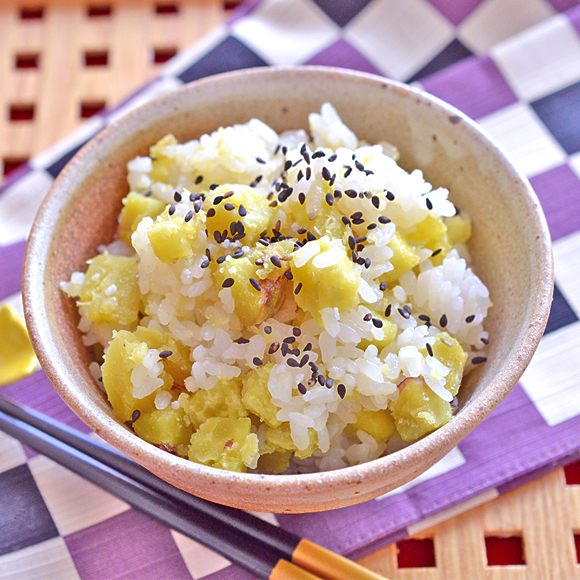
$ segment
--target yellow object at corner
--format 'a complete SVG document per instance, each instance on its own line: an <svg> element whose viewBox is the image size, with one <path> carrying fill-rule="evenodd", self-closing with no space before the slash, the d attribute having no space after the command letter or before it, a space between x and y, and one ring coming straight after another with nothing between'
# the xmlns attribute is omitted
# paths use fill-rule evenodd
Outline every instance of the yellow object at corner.
<svg viewBox="0 0 580 580"><path fill-rule="evenodd" d="M0 386L13 382L30 374L38 368L38 361L36 357L24 322L15 309L10 303L3 303L0 307Z"/></svg>

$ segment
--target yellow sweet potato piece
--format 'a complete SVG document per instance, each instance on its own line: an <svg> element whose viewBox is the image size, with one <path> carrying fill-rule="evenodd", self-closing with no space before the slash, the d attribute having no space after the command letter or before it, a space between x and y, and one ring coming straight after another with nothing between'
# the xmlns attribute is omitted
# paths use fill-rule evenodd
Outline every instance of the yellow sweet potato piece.
<svg viewBox="0 0 580 580"><path fill-rule="evenodd" d="M268 429L265 436L266 444L274 451L293 451L297 458L302 459L309 457L313 454L317 447L318 439L316 431L312 428L308 428L309 444L306 449L301 450L297 448L292 439L291 434L290 425L286 422L277 427Z"/></svg>
<svg viewBox="0 0 580 580"><path fill-rule="evenodd" d="M153 444L170 448L174 448L177 453L182 456L187 456L187 452L190 440L193 433L193 426L186 420L183 408L175 409L168 407L164 409L155 409L150 411L142 412L140 416L133 424L133 428L136 434L143 439Z"/></svg>
<svg viewBox="0 0 580 580"><path fill-rule="evenodd" d="M319 239L308 243L302 248L294 253L292 257L291 268L294 281L294 298L299 307L309 312L321 323L320 311L325 308L338 308L340 313L355 307L359 302L358 288L360 280L358 274L354 271L352 262L344 249L333 245L326 235ZM302 256L310 244L318 244L321 252L311 258L302 265ZM329 252L334 256L336 261L332 265L324 267L317 266L317 259L325 252Z"/></svg>
<svg viewBox="0 0 580 580"><path fill-rule="evenodd" d="M119 219L119 228L118 233L120 240L131 246L131 237L141 220L145 217L150 217L154 219L164 211L166 204L156 199L139 194L131 191L123 200L123 207Z"/></svg>
<svg viewBox="0 0 580 580"><path fill-rule="evenodd" d="M187 413L196 429L212 417L225 417L237 418L246 417L248 413L242 402L241 394L242 386L242 380L237 378L227 380L222 379L213 388L206 390L201 389L197 391L190 396L188 401L184 406Z"/></svg>
<svg viewBox="0 0 580 580"><path fill-rule="evenodd" d="M445 386L454 396L458 393L463 375L463 371L467 360L467 355L457 340L444 331L436 335L436 340L432 346L434 356L450 369L449 373L446 377L446 382Z"/></svg>
<svg viewBox="0 0 580 580"><path fill-rule="evenodd" d="M232 471L245 472L247 467L251 466L255 460L258 453L258 439L255 433L251 433L251 421L248 417L240 418L225 418L215 417L207 420L191 438L188 455L190 460L207 465Z"/></svg>
<svg viewBox="0 0 580 580"><path fill-rule="evenodd" d="M443 400L430 389L423 378L407 378L399 386L399 395L397 399L390 403L390 411L393 417L398 432L403 440L407 442L415 441L440 427L450 421L452 415L451 404Z"/></svg>
<svg viewBox="0 0 580 580"><path fill-rule="evenodd" d="M89 303L88 318L95 323L116 323L122 325L129 325L138 321L141 299L138 284L138 271L136 257L115 256L106 252L91 259L79 295L79 303Z"/></svg>
<svg viewBox="0 0 580 580"><path fill-rule="evenodd" d="M381 277L381 281L385 281L388 285L392 285L404 274L413 268L418 264L420 259L414 247L408 243L406 239L398 232L397 231L388 245L393 251L393 255L390 261L394 269L388 272Z"/></svg>
<svg viewBox="0 0 580 580"><path fill-rule="evenodd" d="M371 411L364 408L358 413L356 423L347 425L350 432L355 432L360 429L374 437L378 442L383 443L389 440L396 430L395 422L390 413L386 410Z"/></svg>
<svg viewBox="0 0 580 580"><path fill-rule="evenodd" d="M269 363L247 373L243 377L242 402L246 409L259 417L263 421L272 427L279 427L282 423L275 417L280 409L271 402L271 395L268 389L268 381L273 364Z"/></svg>

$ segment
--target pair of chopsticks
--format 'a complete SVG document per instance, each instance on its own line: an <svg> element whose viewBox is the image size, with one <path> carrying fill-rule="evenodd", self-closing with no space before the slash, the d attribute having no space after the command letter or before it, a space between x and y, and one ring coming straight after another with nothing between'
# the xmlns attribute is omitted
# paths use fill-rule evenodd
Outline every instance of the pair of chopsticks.
<svg viewBox="0 0 580 580"><path fill-rule="evenodd" d="M385 580L381 576L331 551L270 524L244 511L212 503L196 497L174 487L126 457L101 445L82 433L72 429L32 409L27 409L0 397L0 429L29 447L46 456L141 511L262 578L273 580Z"/></svg>

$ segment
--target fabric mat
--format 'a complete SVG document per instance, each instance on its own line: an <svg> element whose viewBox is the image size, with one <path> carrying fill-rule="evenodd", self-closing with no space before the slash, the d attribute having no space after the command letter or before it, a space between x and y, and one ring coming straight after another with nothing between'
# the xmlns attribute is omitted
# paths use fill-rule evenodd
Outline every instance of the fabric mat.
<svg viewBox="0 0 580 580"><path fill-rule="evenodd" d="M20 277L25 244L34 210L62 167L87 140L108 123L155 95L207 75L229 70L276 64L323 64L358 69L414 84L454 105L479 122L501 144L518 168L529 178L543 205L554 243L556 289L547 331L524 377L498 409L436 466L409 484L383 497L360 505L319 514L264 516L273 522L339 552L358 557L487 500L580 455L580 385L573 364L580 356L580 47L580 7L577 0L357 0L342 3L329 0L266 0L242 5L227 24L168 63L163 73L112 110L91 118L80 130L15 171L0 188L0 299L20 304ZM194 542L167 529L0 432L0 579L160 579L246 579L250 576ZM67 409L42 372L0 389L1 395L34 407L85 432L87 428Z"/></svg>

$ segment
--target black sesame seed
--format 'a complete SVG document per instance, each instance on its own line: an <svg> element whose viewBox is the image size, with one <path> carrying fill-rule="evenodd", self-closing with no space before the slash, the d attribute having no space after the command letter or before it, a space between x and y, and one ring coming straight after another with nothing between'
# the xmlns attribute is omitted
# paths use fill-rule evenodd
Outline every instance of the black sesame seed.
<svg viewBox="0 0 580 580"><path fill-rule="evenodd" d="M176 210L176 206L175 205L171 205L168 211L168 213L171 217L175 212Z"/></svg>
<svg viewBox="0 0 580 580"><path fill-rule="evenodd" d="M296 359L292 358L287 358L286 361L287 365L291 367L297 368L299 367L299 363Z"/></svg>
<svg viewBox="0 0 580 580"><path fill-rule="evenodd" d="M383 323L380 319L374 318L372 320L373 327L374 326L377 328L382 328L383 324Z"/></svg>
<svg viewBox="0 0 580 580"><path fill-rule="evenodd" d="M358 196L358 192L353 189L349 189L344 192L349 198L353 199L357 197Z"/></svg>
<svg viewBox="0 0 580 580"><path fill-rule="evenodd" d="M303 352L310 351L312 350L312 346L313 346L311 342L310 342L304 347Z"/></svg>
<svg viewBox="0 0 580 580"><path fill-rule="evenodd" d="M290 350L290 353L297 357L300 355L300 350L297 348L293 348L295 349Z"/></svg>
<svg viewBox="0 0 580 580"><path fill-rule="evenodd" d="M281 144L278 144L274 151L274 155L277 155L280 150L281 146Z"/></svg>
<svg viewBox="0 0 580 580"><path fill-rule="evenodd" d="M289 270L287 270L284 274L284 275L288 280L292 280L293 279L293 275L291 271Z"/></svg>
<svg viewBox="0 0 580 580"><path fill-rule="evenodd" d="M385 317L389 317L391 314L392 309L392 305L390 304L389 303L385 310Z"/></svg>
<svg viewBox="0 0 580 580"><path fill-rule="evenodd" d="M332 193L327 193L325 197L325 199L326 203L330 206L332 206L334 202L334 198Z"/></svg>
<svg viewBox="0 0 580 580"><path fill-rule="evenodd" d="M194 204L194 209L195 213L199 213L201 211L202 207L202 202L199 200L197 200Z"/></svg>
<svg viewBox="0 0 580 580"><path fill-rule="evenodd" d="M278 256L274 255L270 258L271 261L274 265L275 266L279 268L282 266L281 262Z"/></svg>
<svg viewBox="0 0 580 580"><path fill-rule="evenodd" d="M364 261L364 267L367 269L369 269L371 265L371 260L368 256Z"/></svg>
<svg viewBox="0 0 580 580"><path fill-rule="evenodd" d="M472 359L472 364L481 364L485 362L486 362L487 358L482 356L477 356Z"/></svg>
<svg viewBox="0 0 580 580"><path fill-rule="evenodd" d="M383 292L386 290L387 286L386 282L382 281L379 286L379 290Z"/></svg>
<svg viewBox="0 0 580 580"><path fill-rule="evenodd" d="M354 249L352 252L352 261L356 263L359 261L358 255Z"/></svg>
<svg viewBox="0 0 580 580"><path fill-rule="evenodd" d="M433 209L433 205L430 199L428 198L426 198L426 205L429 211Z"/></svg>
<svg viewBox="0 0 580 580"><path fill-rule="evenodd" d="M298 197L299 201L300 204L303 205L305 203L306 197L304 193L302 192L301 192Z"/></svg>
<svg viewBox="0 0 580 580"><path fill-rule="evenodd" d="M364 245L362 244L358 244L356 247L356 251L359 252L360 252L364 249Z"/></svg>
<svg viewBox="0 0 580 580"><path fill-rule="evenodd" d="M228 202L229 203L224 204L224 209L226 209L226 211L231 211L236 208L235 207L233 204Z"/></svg>
<svg viewBox="0 0 580 580"><path fill-rule="evenodd" d="M361 161L355 160L355 167L360 171L364 171L364 165L360 162Z"/></svg>
<svg viewBox="0 0 580 580"><path fill-rule="evenodd" d="M439 323L442 328L446 327L448 322L447 318L445 314L443 314L440 319L439 322Z"/></svg>
<svg viewBox="0 0 580 580"><path fill-rule="evenodd" d="M404 306L403 304L403 309L407 311L410 314L412 314L412 310L411 305L407 304L405 304Z"/></svg>
<svg viewBox="0 0 580 580"><path fill-rule="evenodd" d="M442 252L442 248L440 248L436 250L432 252L432 253L431 257L435 257L436 256Z"/></svg>
<svg viewBox="0 0 580 580"><path fill-rule="evenodd" d="M297 339L293 336L289 336L291 337L286 337L283 341L284 343L291 344L295 342L296 340Z"/></svg>
<svg viewBox="0 0 580 580"><path fill-rule="evenodd" d="M307 391L307 389L305 385L301 383L299 383L297 387L300 394L305 395Z"/></svg>
<svg viewBox="0 0 580 580"><path fill-rule="evenodd" d="M138 409L134 410L131 417L131 421L134 423L135 422L140 418L141 414L141 413Z"/></svg>
<svg viewBox="0 0 580 580"><path fill-rule="evenodd" d="M348 166L347 165L346 170L344 173L344 178L346 178L350 175L352 171L352 167Z"/></svg>
<svg viewBox="0 0 580 580"><path fill-rule="evenodd" d="M262 289L259 283L255 278L251 277L250 276L249 281L250 283L254 289L261 292Z"/></svg>
<svg viewBox="0 0 580 580"><path fill-rule="evenodd" d="M379 223L383 224L387 224L391 222L391 221L388 217L384 216L380 216L378 219Z"/></svg>
<svg viewBox="0 0 580 580"><path fill-rule="evenodd" d="M213 201L213 205L217 205L221 203L223 200L223 196L221 195L217 196L216 196Z"/></svg>
<svg viewBox="0 0 580 580"><path fill-rule="evenodd" d="M182 196L178 191L174 192L174 199L177 203L178 202L182 201Z"/></svg>
<svg viewBox="0 0 580 580"><path fill-rule="evenodd" d="M221 256L216 259L217 264L220 264L224 262L226 258L226 256Z"/></svg>
<svg viewBox="0 0 580 580"><path fill-rule="evenodd" d="M372 223L367 226L367 230L372 230L376 228L377 226L377 224L376 223Z"/></svg>
<svg viewBox="0 0 580 580"><path fill-rule="evenodd" d="M355 225L359 225L363 224L365 220L361 218L357 218L359 219L353 219L352 222Z"/></svg>
<svg viewBox="0 0 580 580"><path fill-rule="evenodd" d="M294 291L295 295L299 294L302 288L302 284L300 281L296 287Z"/></svg>
<svg viewBox="0 0 580 580"><path fill-rule="evenodd" d="M216 189L218 186L219 188L219 184L214 184L216 183L212 184L211 184L209 188L212 191Z"/></svg>
<svg viewBox="0 0 580 580"><path fill-rule="evenodd" d="M300 336L302 332L300 328L296 327L293 327L292 331L294 336L297 337L299 337Z"/></svg>
<svg viewBox="0 0 580 580"><path fill-rule="evenodd" d="M467 317L466 316L465 322L467 323L471 323L475 319L475 315L472 314Z"/></svg>
<svg viewBox="0 0 580 580"><path fill-rule="evenodd" d="M349 226L350 224L351 223L349 218L345 216L342 216L341 220L345 226Z"/></svg>
<svg viewBox="0 0 580 580"><path fill-rule="evenodd" d="M184 219L185 222L189 222L193 217L194 213L191 209L185 216Z"/></svg>
<svg viewBox="0 0 580 580"><path fill-rule="evenodd" d="M395 195L390 191L387 191L386 193L386 197L389 201L393 201L395 199Z"/></svg>
<svg viewBox="0 0 580 580"><path fill-rule="evenodd" d="M329 181L331 180L331 175L329 171L326 167L323 167L322 170L322 176L324 180Z"/></svg>
<svg viewBox="0 0 580 580"><path fill-rule="evenodd" d="M215 231L213 235L215 240L218 244L222 242L222 239L221 234L219 231Z"/></svg>
<svg viewBox="0 0 580 580"><path fill-rule="evenodd" d="M145 197L150 197L152 194L152 190L149 190L145 193Z"/></svg>
<svg viewBox="0 0 580 580"><path fill-rule="evenodd" d="M346 389L345 385L341 383L341 384L338 385L337 389L337 393L341 399L344 399L346 395Z"/></svg>
<svg viewBox="0 0 580 580"><path fill-rule="evenodd" d="M212 206L207 212L207 217L212 217L216 215L216 212L214 208Z"/></svg>
<svg viewBox="0 0 580 580"><path fill-rule="evenodd" d="M489 340L487 338L483 337L480 338L480 339L483 344L488 345L489 345Z"/></svg>
<svg viewBox="0 0 580 580"><path fill-rule="evenodd" d="M329 182L329 185L332 187L334 185L336 178L336 174L333 174Z"/></svg>
<svg viewBox="0 0 580 580"><path fill-rule="evenodd" d="M379 207L380 201L378 197L378 196L374 195L371 199L373 206L378 209Z"/></svg>
<svg viewBox="0 0 580 580"><path fill-rule="evenodd" d="M304 143L300 149L300 152L307 164L311 163L310 162L310 156L307 150L306 144Z"/></svg>
<svg viewBox="0 0 580 580"><path fill-rule="evenodd" d="M247 211L245 207L242 205L240 205L238 209L238 212L241 217L245 217L247 215Z"/></svg>
<svg viewBox="0 0 580 580"><path fill-rule="evenodd" d="M174 353L170 350L165 350L159 353L159 357L162 359L164 359L172 355Z"/></svg>
<svg viewBox="0 0 580 580"><path fill-rule="evenodd" d="M266 161L259 157L256 157L256 161L261 164L265 164L266 162Z"/></svg>
<svg viewBox="0 0 580 580"><path fill-rule="evenodd" d="M223 289L224 288L228 288L234 285L234 278L226 278L222 284Z"/></svg>
<svg viewBox="0 0 580 580"><path fill-rule="evenodd" d="M200 175L196 178L195 183L197 185L198 185L203 181L204 177L201 175Z"/></svg>
<svg viewBox="0 0 580 580"><path fill-rule="evenodd" d="M359 244L363 243L367 241L367 237L365 236L361 237L356 239L356 243Z"/></svg>
<svg viewBox="0 0 580 580"><path fill-rule="evenodd" d="M258 357L254 357L252 360L253 364L256 366L261 366L263 365L263 361L259 358Z"/></svg>
<svg viewBox="0 0 580 580"><path fill-rule="evenodd" d="M315 241L317 239L315 235L312 232L308 231L306 235L308 241Z"/></svg>
<svg viewBox="0 0 580 580"><path fill-rule="evenodd" d="M280 345L278 342L273 342L270 346L268 350L269 355L270 354L273 354L279 349Z"/></svg>
<svg viewBox="0 0 580 580"><path fill-rule="evenodd" d="M309 356L310 355L306 354L301 358L300 362L300 366L301 368L305 366L309 360Z"/></svg>
<svg viewBox="0 0 580 580"><path fill-rule="evenodd" d="M318 383L322 386L324 386L326 381L323 375L319 374L317 377L317 379Z"/></svg>
<svg viewBox="0 0 580 580"><path fill-rule="evenodd" d="M306 179L309 180L311 179L312 171L310 167L307 167L305 175Z"/></svg>
<svg viewBox="0 0 580 580"><path fill-rule="evenodd" d="M351 234L348 239L348 244L350 249L353 250L355 249L356 243L355 239Z"/></svg>
<svg viewBox="0 0 580 580"><path fill-rule="evenodd" d="M358 219L362 217L363 215L364 214L360 211L354 213L349 217L354 220L354 219Z"/></svg>
<svg viewBox="0 0 580 580"><path fill-rule="evenodd" d="M261 245L266 246L270 245L269 244L269 240L262 238L261 237L258 241Z"/></svg>
<svg viewBox="0 0 580 580"><path fill-rule="evenodd" d="M312 157L313 159L318 158L325 157L325 155L324 151L320 150L319 151L315 151L312 155Z"/></svg>
<svg viewBox="0 0 580 580"><path fill-rule="evenodd" d="M206 258L200 265L201 268L204 269L208 267L210 263L210 260Z"/></svg>
<svg viewBox="0 0 580 580"><path fill-rule="evenodd" d="M410 318L410 313L402 308L399 308L397 309L399 313L403 318L408 319Z"/></svg>
<svg viewBox="0 0 580 580"><path fill-rule="evenodd" d="M363 320L367 322L373 319L372 314L372 313L368 312L363 318Z"/></svg>
<svg viewBox="0 0 580 580"><path fill-rule="evenodd" d="M434 353L431 344L427 342L426 344L426 348L429 355L429 356L433 357L434 355Z"/></svg>
<svg viewBox="0 0 580 580"><path fill-rule="evenodd" d="M430 318L429 316L424 314L420 314L417 318L423 321L428 323L430 322Z"/></svg>
<svg viewBox="0 0 580 580"><path fill-rule="evenodd" d="M359 257L357 261L358 264L364 266L366 262L365 258L361 257Z"/></svg>
<svg viewBox="0 0 580 580"><path fill-rule="evenodd" d="M332 388L334 383L332 378L328 377L325 383L325 384L328 389Z"/></svg>
<svg viewBox="0 0 580 580"><path fill-rule="evenodd" d="M337 158L337 154L335 153L336 154L332 154L328 159L329 162L334 162Z"/></svg>
<svg viewBox="0 0 580 580"><path fill-rule="evenodd" d="M297 175L296 180L299 181L304 177L303 171L301 170L300 169Z"/></svg>

